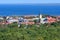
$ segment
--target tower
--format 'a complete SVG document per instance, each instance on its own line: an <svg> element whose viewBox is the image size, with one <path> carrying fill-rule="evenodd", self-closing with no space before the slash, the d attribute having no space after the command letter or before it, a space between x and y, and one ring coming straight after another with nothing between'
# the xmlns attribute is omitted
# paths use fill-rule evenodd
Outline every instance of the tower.
<svg viewBox="0 0 60 40"><path fill-rule="evenodd" d="M39 23L41 23L42 15L43 14L39 14Z"/></svg>
<svg viewBox="0 0 60 40"><path fill-rule="evenodd" d="M40 17L41 20L42 18L42 14L41 13L39 17Z"/></svg>

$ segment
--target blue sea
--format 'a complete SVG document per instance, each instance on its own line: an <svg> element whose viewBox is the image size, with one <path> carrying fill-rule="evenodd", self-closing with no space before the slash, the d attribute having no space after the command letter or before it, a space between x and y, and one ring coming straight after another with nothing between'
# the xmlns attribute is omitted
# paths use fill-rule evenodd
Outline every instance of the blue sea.
<svg viewBox="0 0 60 40"><path fill-rule="evenodd" d="M1 16L5 16L18 15L36 15L41 14L54 15L60 15L60 5L55 4L57 5L53 4L28 4L30 5L26 4L25 5L23 4L0 4L0 14Z"/></svg>

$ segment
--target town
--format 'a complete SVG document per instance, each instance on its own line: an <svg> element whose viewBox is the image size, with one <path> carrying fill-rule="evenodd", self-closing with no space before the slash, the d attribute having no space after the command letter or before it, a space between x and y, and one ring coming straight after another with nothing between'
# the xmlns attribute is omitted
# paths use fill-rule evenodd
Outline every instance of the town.
<svg viewBox="0 0 60 40"><path fill-rule="evenodd" d="M20 26L20 24L31 25L36 24L40 24L51 23L55 22L60 21L60 16L52 16L39 14L40 15L34 15L22 16L8 16L0 17L0 24L8 24L17 23L18 25L19 28Z"/></svg>

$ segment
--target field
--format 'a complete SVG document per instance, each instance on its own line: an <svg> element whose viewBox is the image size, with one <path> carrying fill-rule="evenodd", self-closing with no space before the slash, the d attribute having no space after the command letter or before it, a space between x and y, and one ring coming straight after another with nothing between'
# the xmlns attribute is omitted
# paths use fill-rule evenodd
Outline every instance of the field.
<svg viewBox="0 0 60 40"><path fill-rule="evenodd" d="M57 23L53 23L51 24L47 27L48 24L40 24L38 28L36 24L32 25L28 25L26 28L26 25L22 25L20 26L22 27L18 28L16 23L14 24L7 25L7 27L1 27L0 30L0 40L60 40L60 22L55 22Z"/></svg>

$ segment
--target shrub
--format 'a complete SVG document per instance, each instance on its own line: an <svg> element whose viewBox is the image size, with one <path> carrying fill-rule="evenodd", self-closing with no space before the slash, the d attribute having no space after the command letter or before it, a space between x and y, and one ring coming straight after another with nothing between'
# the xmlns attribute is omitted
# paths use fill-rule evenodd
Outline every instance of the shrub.
<svg viewBox="0 0 60 40"><path fill-rule="evenodd" d="M11 28L14 27L18 27L18 24L16 23L11 23L13 24L9 24L6 26Z"/></svg>
<svg viewBox="0 0 60 40"><path fill-rule="evenodd" d="M19 28L18 29L17 24L11 24L7 26L9 27L5 28L0 28L0 40L60 40L60 26L58 24L60 23L56 22L58 23L53 23L49 26L51 27L47 27L45 26L49 24L41 24L40 27L38 27L35 25L28 25L28 28L24 29L25 25L21 25L21 28ZM56 26L57 27L54 26L55 24ZM52 27L52 25L53 25L53 26Z"/></svg>

